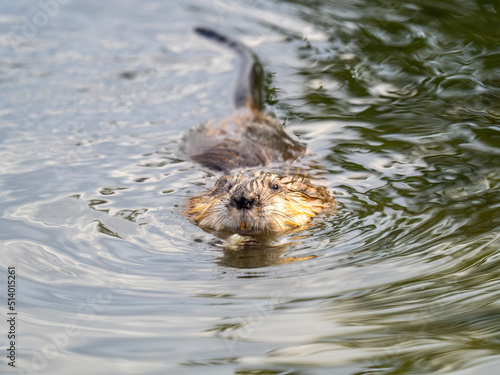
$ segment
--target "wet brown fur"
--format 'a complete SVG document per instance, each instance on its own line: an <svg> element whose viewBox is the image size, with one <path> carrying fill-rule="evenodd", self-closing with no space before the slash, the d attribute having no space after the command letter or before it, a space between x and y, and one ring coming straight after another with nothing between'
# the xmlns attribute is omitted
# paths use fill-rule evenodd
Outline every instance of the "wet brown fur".
<svg viewBox="0 0 500 375"><path fill-rule="evenodd" d="M335 202L329 191L325 187L313 185L308 178L301 176L293 176L251 171L234 175L227 175L220 177L213 188L196 196L189 198L186 211L187 216L200 227L220 232L230 232L242 234L269 234L292 230L304 225L321 212L335 208Z"/></svg>
<svg viewBox="0 0 500 375"><path fill-rule="evenodd" d="M274 162L283 164L297 159L304 155L306 149L304 145L286 132L277 120L260 112L250 83L246 100L241 102L241 90L236 94L240 98L235 101L239 107L234 116L223 121L208 123L190 132L186 141L186 152L191 159L210 169L224 172L213 188L188 199L185 211L186 216L201 228L213 231L257 235L263 235L292 230L309 223L311 219L320 213L333 210L336 204L331 194L325 187L313 185L307 177L301 176L249 171L231 175L231 170L240 170L250 167L265 166ZM251 55L245 47L216 32L206 29L200 29L200 34L228 45L240 54Z"/></svg>
<svg viewBox="0 0 500 375"><path fill-rule="evenodd" d="M228 174L232 169L265 166L271 163L284 163L289 160L295 160L303 156L306 150L305 145L290 136L276 119L257 110L249 100L247 107L238 108L234 116L224 120L210 122L190 132L187 138L186 150L191 159L205 167Z"/></svg>

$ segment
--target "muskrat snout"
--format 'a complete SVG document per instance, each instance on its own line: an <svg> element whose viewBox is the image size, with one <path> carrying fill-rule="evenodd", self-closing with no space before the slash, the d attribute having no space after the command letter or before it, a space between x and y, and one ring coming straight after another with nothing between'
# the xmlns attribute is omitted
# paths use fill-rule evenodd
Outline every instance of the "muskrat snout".
<svg viewBox="0 0 500 375"><path fill-rule="evenodd" d="M243 195L233 199L233 201L235 205L238 210L243 210L241 209L247 210L252 208L255 202L255 199L252 198L248 199Z"/></svg>

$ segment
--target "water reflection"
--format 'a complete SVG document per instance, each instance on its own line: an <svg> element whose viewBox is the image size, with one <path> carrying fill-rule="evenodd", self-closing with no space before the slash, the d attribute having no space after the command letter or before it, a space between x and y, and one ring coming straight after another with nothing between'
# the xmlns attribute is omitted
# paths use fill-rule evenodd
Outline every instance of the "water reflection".
<svg viewBox="0 0 500 375"><path fill-rule="evenodd" d="M290 246L295 246L301 244L297 242L279 245L264 244L258 242L254 244L250 243L246 243L244 248L228 249L223 249L223 256L217 261L217 265L227 267L232 267L244 269L250 269L274 266L298 262L315 258L317 256L313 255L300 257L290 256L285 256Z"/></svg>
<svg viewBox="0 0 500 375"><path fill-rule="evenodd" d="M26 44L13 51L8 39L10 31L20 33L18 21L33 16L27 2L4 3L0 25L3 99L0 110L2 136L0 192L2 240L0 269L13 265L19 268L22 348L20 364L27 373L84 373L90 361L100 373L200 373L381 374L452 373L456 375L497 374L500 347L498 341L500 282L500 175L498 171L500 128L498 49L498 1L348 1L158 2L126 0L101 3L70 2ZM209 119L225 117L231 111L229 83L235 70L230 56L210 50L188 30L207 23L250 43L268 70L265 99L269 110L308 143L316 165L308 170L333 190L342 210L310 228L252 248L229 250L212 244L216 237L200 231L182 218L182 201L209 178L197 165L184 160L179 146L184 131ZM77 324L82 330L53 356L44 357L43 349L54 345L52 338L65 331L65 324ZM44 369L31 367L35 356L46 360ZM96 304L105 291L109 298ZM87 315L80 306L92 307Z"/></svg>
<svg viewBox="0 0 500 375"><path fill-rule="evenodd" d="M303 257L287 256L283 256L286 252L286 246L281 246L280 248L272 247L262 247L260 246L252 250L224 250L223 255L217 263L218 266L232 267L244 269L250 269L274 266L298 262L315 258L316 256L312 255Z"/></svg>

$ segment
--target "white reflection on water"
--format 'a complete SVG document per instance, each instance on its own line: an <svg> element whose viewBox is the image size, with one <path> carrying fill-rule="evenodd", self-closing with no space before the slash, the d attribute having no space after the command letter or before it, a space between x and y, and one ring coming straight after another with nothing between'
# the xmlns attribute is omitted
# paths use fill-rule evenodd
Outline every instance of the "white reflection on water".
<svg viewBox="0 0 500 375"><path fill-rule="evenodd" d="M19 274L20 343L18 357L21 373L101 373L200 373L291 372L355 374L368 373L494 373L497 349L499 281L498 252L498 98L495 51L489 42L498 36L495 28L482 28L494 15L479 2L466 1L458 14L446 4L349 1L329 3L171 1L165 3L128 1L122 2L18 2L1 5L0 40L2 99L0 103L0 145L1 267L15 266ZM243 252L214 247L214 237L189 224L182 215L183 200L216 179L184 158L181 147L186 130L205 121L229 115L234 63L231 55L210 47L190 32L193 25L213 25L253 46L266 68L269 109L309 145L310 154L300 163L334 192L341 206L338 213L301 232L279 238L270 246ZM23 28L28 20L38 29L24 36Z"/></svg>

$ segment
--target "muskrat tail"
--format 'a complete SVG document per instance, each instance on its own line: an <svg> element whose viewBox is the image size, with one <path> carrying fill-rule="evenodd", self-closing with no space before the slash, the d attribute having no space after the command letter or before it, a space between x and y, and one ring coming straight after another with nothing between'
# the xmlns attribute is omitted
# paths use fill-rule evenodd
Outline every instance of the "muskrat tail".
<svg viewBox="0 0 500 375"><path fill-rule="evenodd" d="M193 29L197 34L214 41L230 49L236 53L240 59L240 68L238 74L234 95L234 103L236 108L247 107L254 111L259 111L262 107L260 87L261 89L262 68L253 52L246 46L216 31L206 27L197 27Z"/></svg>

